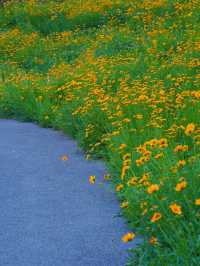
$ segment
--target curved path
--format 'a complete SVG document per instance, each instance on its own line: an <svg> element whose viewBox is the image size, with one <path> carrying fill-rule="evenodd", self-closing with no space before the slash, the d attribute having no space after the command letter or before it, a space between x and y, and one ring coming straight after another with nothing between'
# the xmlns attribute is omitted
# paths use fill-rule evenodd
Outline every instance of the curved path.
<svg viewBox="0 0 200 266"><path fill-rule="evenodd" d="M137 244L138 240L125 244L121 242L121 236L128 230L123 219L119 217L119 205L114 194L107 184L102 186L105 168L102 162L85 160L83 153L79 150L75 142L58 132L48 129L40 128L32 123L23 123L7 120L0 120L0 266L125 266L127 259L127 249ZM89 185L88 178L91 174L97 176L97 182L93 185ZM64 154L68 154L69 160L64 161L59 158Z"/></svg>

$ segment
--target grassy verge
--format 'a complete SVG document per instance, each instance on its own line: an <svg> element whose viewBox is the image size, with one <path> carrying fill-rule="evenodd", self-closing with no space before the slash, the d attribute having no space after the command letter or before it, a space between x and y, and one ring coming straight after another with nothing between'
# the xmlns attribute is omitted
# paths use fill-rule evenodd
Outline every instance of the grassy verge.
<svg viewBox="0 0 200 266"><path fill-rule="evenodd" d="M200 5L198 0L160 0L156 1L142 0L121 0L81 1L77 0L55 1L42 1L30 0L21 2L11 1L0 7L0 113L2 117L13 117L26 121L35 121L43 126L61 129L77 139L87 153L87 157L94 156L105 159L108 163L114 186L121 203L122 210L135 234L143 234L144 242L131 256L129 265L182 265L199 265L200 255L200 123L200 71L200 35L199 31L200 21Z"/></svg>

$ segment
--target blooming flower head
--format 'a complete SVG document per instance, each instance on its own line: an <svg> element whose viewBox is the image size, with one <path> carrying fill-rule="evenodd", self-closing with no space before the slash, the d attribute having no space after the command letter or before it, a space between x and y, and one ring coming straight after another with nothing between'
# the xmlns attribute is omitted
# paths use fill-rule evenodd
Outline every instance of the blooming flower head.
<svg viewBox="0 0 200 266"><path fill-rule="evenodd" d="M200 198L199 198L195 200L195 205L200 206Z"/></svg>
<svg viewBox="0 0 200 266"><path fill-rule="evenodd" d="M131 166L125 165L122 167L121 178L122 179L124 179L125 176L127 171L130 167Z"/></svg>
<svg viewBox="0 0 200 266"><path fill-rule="evenodd" d="M194 132L195 128L195 124L193 123L191 123L187 125L185 129L185 134L189 136L190 135Z"/></svg>
<svg viewBox="0 0 200 266"><path fill-rule="evenodd" d="M150 141L146 142L146 144L151 146L151 148L154 148L158 143L159 145L159 140L155 139L151 139Z"/></svg>
<svg viewBox="0 0 200 266"><path fill-rule="evenodd" d="M155 212L151 218L151 222L154 222L152 223L156 222L161 219L162 216L160 212Z"/></svg>
<svg viewBox="0 0 200 266"><path fill-rule="evenodd" d="M131 155L131 153L127 153L123 155L123 160L125 160L130 159Z"/></svg>
<svg viewBox="0 0 200 266"><path fill-rule="evenodd" d="M123 184L118 184L115 189L117 192L121 191L123 188L124 187Z"/></svg>
<svg viewBox="0 0 200 266"><path fill-rule="evenodd" d="M157 244L158 242L156 237L151 237L149 241L150 244L153 245Z"/></svg>
<svg viewBox="0 0 200 266"><path fill-rule="evenodd" d="M163 157L164 155L164 153L158 153L160 154L156 154L154 157L155 159L159 159Z"/></svg>
<svg viewBox="0 0 200 266"><path fill-rule="evenodd" d="M94 176L90 176L89 179L90 184L94 184L96 179L96 177Z"/></svg>
<svg viewBox="0 0 200 266"><path fill-rule="evenodd" d="M188 145L178 145L174 148L174 152L176 152L187 151L188 149Z"/></svg>
<svg viewBox="0 0 200 266"><path fill-rule="evenodd" d="M159 145L160 148L164 148L168 146L168 142L167 139L163 138L158 141Z"/></svg>
<svg viewBox="0 0 200 266"><path fill-rule="evenodd" d="M160 189L159 185L155 184L153 184L149 186L147 190L148 193L151 194L154 192L158 191Z"/></svg>
<svg viewBox="0 0 200 266"><path fill-rule="evenodd" d="M123 203L119 206L122 208L128 208L129 204L128 201L126 201L122 202Z"/></svg>
<svg viewBox="0 0 200 266"><path fill-rule="evenodd" d="M125 144L121 144L119 147L120 151L121 150L127 147L127 145Z"/></svg>
<svg viewBox="0 0 200 266"><path fill-rule="evenodd" d="M104 180L109 180L111 178L109 174L105 174L104 176Z"/></svg>
<svg viewBox="0 0 200 266"><path fill-rule="evenodd" d="M179 160L177 164L178 167L182 167L186 165L186 161L184 160Z"/></svg>
<svg viewBox="0 0 200 266"><path fill-rule="evenodd" d="M181 215L182 213L181 205L180 207L178 204L174 203L175 204L171 204L169 207L173 213L177 215Z"/></svg>
<svg viewBox="0 0 200 266"><path fill-rule="evenodd" d="M144 146L141 145L137 147L136 150L138 153L144 153L146 149Z"/></svg>
<svg viewBox="0 0 200 266"><path fill-rule="evenodd" d="M135 238L135 234L133 232L129 232L122 237L122 241L125 243L130 241L134 239Z"/></svg>
<svg viewBox="0 0 200 266"><path fill-rule="evenodd" d="M65 161L68 160L68 156L67 155L63 155L61 158L61 160Z"/></svg>
<svg viewBox="0 0 200 266"><path fill-rule="evenodd" d="M185 187L186 189L187 183L186 181L181 181L183 182L178 183L175 188L176 191L178 192L184 189Z"/></svg>
<svg viewBox="0 0 200 266"><path fill-rule="evenodd" d="M145 157L141 157L135 161L137 166L140 166L144 164L146 158Z"/></svg>
<svg viewBox="0 0 200 266"><path fill-rule="evenodd" d="M131 177L129 181L128 179L127 185L129 186L133 186L137 184L137 178L135 177Z"/></svg>
<svg viewBox="0 0 200 266"><path fill-rule="evenodd" d="M144 185L144 182L148 180L150 176L150 174L148 173L144 173L139 181L139 183L143 183Z"/></svg>

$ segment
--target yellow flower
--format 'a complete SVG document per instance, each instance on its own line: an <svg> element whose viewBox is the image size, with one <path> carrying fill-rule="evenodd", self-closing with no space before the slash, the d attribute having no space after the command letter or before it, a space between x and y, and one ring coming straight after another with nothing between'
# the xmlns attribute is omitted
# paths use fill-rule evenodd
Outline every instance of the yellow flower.
<svg viewBox="0 0 200 266"><path fill-rule="evenodd" d="M147 149L143 146L141 145L137 147L136 150L138 153L142 153Z"/></svg>
<svg viewBox="0 0 200 266"><path fill-rule="evenodd" d="M90 184L94 184L96 179L96 177L94 176L90 176L89 179Z"/></svg>
<svg viewBox="0 0 200 266"><path fill-rule="evenodd" d="M163 138L159 140L158 143L160 148L164 148L168 146L168 142L167 139Z"/></svg>
<svg viewBox="0 0 200 266"><path fill-rule="evenodd" d="M184 189L185 187L186 189L187 183L186 181L181 181L183 182L178 183L176 186L175 190L179 192L180 191Z"/></svg>
<svg viewBox="0 0 200 266"><path fill-rule="evenodd" d="M115 189L117 192L121 191L123 188L124 187L123 184L118 184Z"/></svg>
<svg viewBox="0 0 200 266"><path fill-rule="evenodd" d="M126 160L130 158L131 157L131 153L125 153L127 154L123 155L123 160Z"/></svg>
<svg viewBox="0 0 200 266"><path fill-rule="evenodd" d="M128 186L135 186L133 185L137 184L137 178L135 177L131 177L131 178L127 183Z"/></svg>
<svg viewBox="0 0 200 266"><path fill-rule="evenodd" d="M195 200L195 205L200 206L200 198L199 198Z"/></svg>
<svg viewBox="0 0 200 266"><path fill-rule="evenodd" d="M195 124L193 123L191 123L187 125L185 129L185 134L189 136L190 135L194 132L195 128Z"/></svg>
<svg viewBox="0 0 200 266"><path fill-rule="evenodd" d="M151 239L149 241L150 244L153 245L157 244L158 242L156 237L151 237Z"/></svg>
<svg viewBox="0 0 200 266"><path fill-rule="evenodd" d="M130 167L130 166L125 165L122 167L121 178L122 179L124 179L125 176L127 171Z"/></svg>
<svg viewBox="0 0 200 266"><path fill-rule="evenodd" d="M139 102L140 101L148 100L148 96L144 95L140 95L138 98Z"/></svg>
<svg viewBox="0 0 200 266"><path fill-rule="evenodd" d="M61 158L61 160L65 161L68 160L68 156L67 155L63 155Z"/></svg>
<svg viewBox="0 0 200 266"><path fill-rule="evenodd" d="M135 161L137 166L140 166L144 164L146 159L146 157L141 157Z"/></svg>
<svg viewBox="0 0 200 266"><path fill-rule="evenodd" d="M181 206L177 205L179 204L173 203L175 204L171 204L169 207L174 214L181 215L182 213Z"/></svg>
<svg viewBox="0 0 200 266"><path fill-rule="evenodd" d="M159 141L156 139L151 139L151 140L146 142L146 145L150 145L152 149L153 148L158 144L159 144Z"/></svg>
<svg viewBox="0 0 200 266"><path fill-rule="evenodd" d="M156 154L154 157L155 159L159 159L164 156L164 153L158 153L160 154Z"/></svg>
<svg viewBox="0 0 200 266"><path fill-rule="evenodd" d="M123 203L119 206L122 208L128 208L129 204L128 201L126 201L122 202Z"/></svg>
<svg viewBox="0 0 200 266"><path fill-rule="evenodd" d="M127 147L127 145L125 144L121 144L119 148L121 150Z"/></svg>
<svg viewBox="0 0 200 266"><path fill-rule="evenodd" d="M187 151L188 149L188 145L177 145L174 150L174 152L176 152Z"/></svg>
<svg viewBox="0 0 200 266"><path fill-rule="evenodd" d="M109 180L110 179L110 175L109 174L105 174L104 176L104 180Z"/></svg>
<svg viewBox="0 0 200 266"><path fill-rule="evenodd" d="M143 152L144 156L150 156L151 154L151 152L147 150L146 150Z"/></svg>
<svg viewBox="0 0 200 266"><path fill-rule="evenodd" d="M134 9L131 7L129 7L127 11L127 15L131 15L133 13Z"/></svg>
<svg viewBox="0 0 200 266"><path fill-rule="evenodd" d="M186 162L185 160L179 160L177 164L178 167L182 167L185 166Z"/></svg>
<svg viewBox="0 0 200 266"><path fill-rule="evenodd" d="M151 194L154 192L158 191L160 189L159 185L155 184L152 184L152 185L148 187L147 191L150 195Z"/></svg>
<svg viewBox="0 0 200 266"><path fill-rule="evenodd" d="M151 222L155 222L159 220L159 218L160 220L162 216L160 212L155 212L151 218Z"/></svg>
<svg viewBox="0 0 200 266"><path fill-rule="evenodd" d="M149 173L144 173L140 180L139 179L139 183L143 183L149 179L150 175Z"/></svg>
<svg viewBox="0 0 200 266"><path fill-rule="evenodd" d="M133 240L135 238L135 234L133 232L129 232L122 237L122 241L126 243L127 242Z"/></svg>

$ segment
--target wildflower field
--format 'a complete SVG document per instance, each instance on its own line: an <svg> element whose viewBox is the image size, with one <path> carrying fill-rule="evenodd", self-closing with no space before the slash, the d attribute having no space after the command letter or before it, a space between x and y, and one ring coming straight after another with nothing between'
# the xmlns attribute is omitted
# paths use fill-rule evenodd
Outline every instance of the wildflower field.
<svg viewBox="0 0 200 266"><path fill-rule="evenodd" d="M107 162L112 182L121 203L121 209L129 224L130 230L122 239L125 243L138 235L145 240L130 256L129 266L160 266L176 265L187 266L200 265L200 29L200 0L87 0L41 1L31 0L29 1L9 1L0 6L0 117L12 117L25 121L36 121L43 126L59 129L76 138L85 151L87 158L102 158Z"/></svg>

